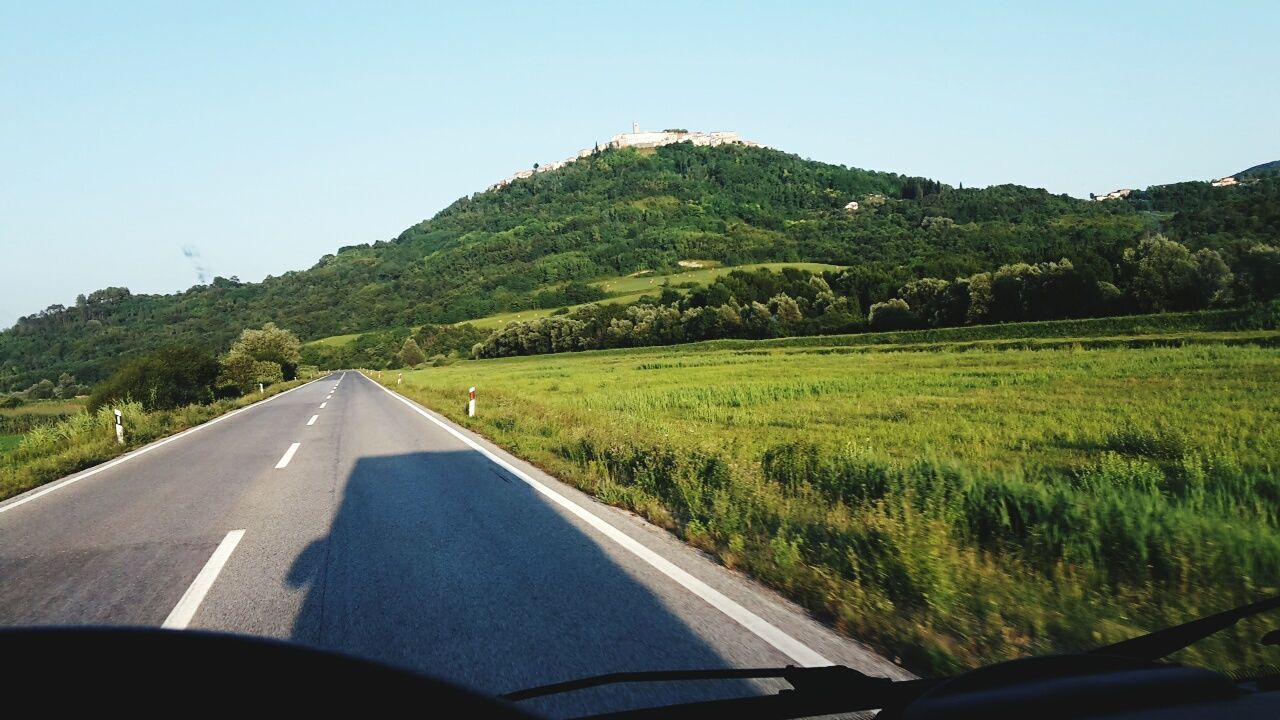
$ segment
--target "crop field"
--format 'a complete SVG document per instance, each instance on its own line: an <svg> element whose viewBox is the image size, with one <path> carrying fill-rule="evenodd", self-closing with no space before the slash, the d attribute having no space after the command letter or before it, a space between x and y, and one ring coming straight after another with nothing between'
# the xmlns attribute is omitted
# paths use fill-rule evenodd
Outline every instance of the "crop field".
<svg viewBox="0 0 1280 720"><path fill-rule="evenodd" d="M1025 343L1011 343L1010 331L910 333L768 341L725 341L683 346L476 361L406 372L402 391L608 502L634 510L733 566L778 588L828 621L924 674L1033 653L1087 649L1278 592L1280 574L1280 333L1183 328L1178 322L1107 320L1092 325L1032 323ZM1182 658L1225 668L1260 661L1260 624L1244 623L1185 652ZM463 416L467 386L478 387L478 418Z"/></svg>

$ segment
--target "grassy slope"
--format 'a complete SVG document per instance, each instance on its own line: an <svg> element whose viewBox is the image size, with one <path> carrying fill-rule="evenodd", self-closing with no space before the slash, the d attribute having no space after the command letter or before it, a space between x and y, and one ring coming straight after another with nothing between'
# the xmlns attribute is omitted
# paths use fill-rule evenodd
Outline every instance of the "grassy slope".
<svg viewBox="0 0 1280 720"><path fill-rule="evenodd" d="M307 344L331 346L336 347L345 346L359 337L361 333L352 333L341 335L331 336L311 341Z"/></svg>
<svg viewBox="0 0 1280 720"><path fill-rule="evenodd" d="M1170 329L1114 336L1107 343L1064 322L1056 350L982 348L969 340L920 342L916 332L899 335L915 352L846 352L841 338L722 343L470 362L406 373L403 391L608 501L628 506L788 593L836 624L926 673L1025 653L1087 648L1249 598L1275 584L1271 569L1279 559L1269 478L1280 461L1280 354L1276 334ZM1251 627L1197 650L1195 659L1228 666L1252 659ZM834 501L807 483L829 476L856 487L889 483L879 499ZM466 387L479 387L479 418L461 417ZM787 464L804 453L795 484L787 485ZM1074 518L1090 530L1061 530L1062 517ZM1118 538L1119 547L1092 547L1096 538ZM1039 323L1039 337L1052 337L1052 323ZM1132 569L1124 562L1145 552L1148 558ZM1122 508L1110 517L1091 505ZM1133 349L1154 336L1162 346ZM1189 478L1199 478L1195 496L1185 488ZM1122 328L1123 318L1095 322ZM882 336L878 350L894 349Z"/></svg>
<svg viewBox="0 0 1280 720"><path fill-rule="evenodd" d="M621 295L655 294L660 292L663 282L668 281L674 285L692 282L701 285L707 285L719 277L736 270L751 271L762 269L778 271L786 267L798 268L816 273L839 270L841 266L822 263L780 262L776 263L760 263L726 267L713 267L689 270L665 275L634 275L600 280L593 283L606 292Z"/></svg>

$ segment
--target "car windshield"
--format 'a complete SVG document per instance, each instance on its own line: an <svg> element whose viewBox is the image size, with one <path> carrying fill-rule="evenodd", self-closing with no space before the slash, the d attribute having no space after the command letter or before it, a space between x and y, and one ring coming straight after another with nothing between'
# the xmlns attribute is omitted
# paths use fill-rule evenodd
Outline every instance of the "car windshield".
<svg viewBox="0 0 1280 720"><path fill-rule="evenodd" d="M680 3L318 6L296 2L207 6L12 4L0 10L0 568L0 628L126 626L231 633L374 660L493 696L613 673L701 671L703 682L634 681L530 698L521 707L552 718L779 692L806 678L779 669L842 666L877 679L940 678L1016 658L1086 652L1280 594L1280 169L1273 48L1280 8L1267 4L1007 7L996 4ZM1251 617L1168 656L1173 661L1224 672L1275 662L1275 650L1257 642L1275 615Z"/></svg>

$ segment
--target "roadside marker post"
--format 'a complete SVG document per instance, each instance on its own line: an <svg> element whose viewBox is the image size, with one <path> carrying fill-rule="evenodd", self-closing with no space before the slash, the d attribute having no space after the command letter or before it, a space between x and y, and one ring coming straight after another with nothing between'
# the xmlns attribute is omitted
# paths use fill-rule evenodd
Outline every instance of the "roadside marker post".
<svg viewBox="0 0 1280 720"><path fill-rule="evenodd" d="M469 398L467 408L467 413L468 417L475 417L476 397L476 389L474 386L469 388Z"/></svg>
<svg viewBox="0 0 1280 720"><path fill-rule="evenodd" d="M259 383L259 392L260 394L264 392L264 387L263 383Z"/></svg>
<svg viewBox="0 0 1280 720"><path fill-rule="evenodd" d="M123 445L124 443L124 434L122 422L122 411L118 409L114 409L115 421L115 430L117 443Z"/></svg>
<svg viewBox="0 0 1280 720"><path fill-rule="evenodd" d="M403 373L399 373L397 379L397 387L401 384L403 376Z"/></svg>

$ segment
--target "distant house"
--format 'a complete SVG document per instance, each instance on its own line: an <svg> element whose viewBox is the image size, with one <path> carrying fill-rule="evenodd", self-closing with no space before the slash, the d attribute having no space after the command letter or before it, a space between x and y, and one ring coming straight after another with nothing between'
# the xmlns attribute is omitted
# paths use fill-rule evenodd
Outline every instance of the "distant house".
<svg viewBox="0 0 1280 720"><path fill-rule="evenodd" d="M1232 186L1240 184L1234 176L1227 176L1210 182L1213 187L1225 187Z"/></svg>
<svg viewBox="0 0 1280 720"><path fill-rule="evenodd" d="M1103 195L1093 195L1092 198L1096 201L1101 201L1121 199L1128 197L1132 191L1131 189L1119 189Z"/></svg>
<svg viewBox="0 0 1280 720"><path fill-rule="evenodd" d="M856 212L859 208L859 203L856 201L851 201L844 206L844 210L848 212Z"/></svg>

